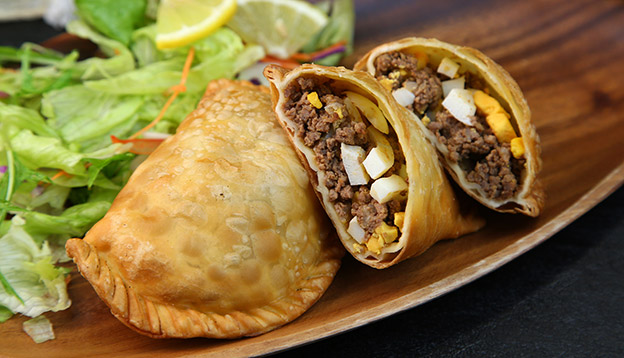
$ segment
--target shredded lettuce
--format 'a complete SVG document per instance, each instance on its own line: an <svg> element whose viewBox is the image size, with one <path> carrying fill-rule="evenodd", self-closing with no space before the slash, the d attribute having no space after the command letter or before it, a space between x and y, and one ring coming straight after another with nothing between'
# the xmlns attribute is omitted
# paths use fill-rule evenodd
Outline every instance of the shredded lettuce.
<svg viewBox="0 0 624 358"><path fill-rule="evenodd" d="M82 61L67 65L66 69L72 69L74 76L83 80L107 78L133 70L135 66L134 58L130 50L120 42L106 37L98 33L84 22L80 20L74 20L68 24L66 28L67 32L94 42L105 55L110 56L106 58L93 57Z"/></svg>
<svg viewBox="0 0 624 358"><path fill-rule="evenodd" d="M51 252L47 242L40 245L24 230L25 220L19 216L15 216L12 220L12 225L8 232L0 238L0 275L4 278L2 288L0 292L0 304L15 313L19 313L31 317L35 317L47 311L57 311L67 309L71 302L67 294L65 280L67 269L54 266L51 260Z"/></svg>
<svg viewBox="0 0 624 358"><path fill-rule="evenodd" d="M38 317L28 320L23 323L23 330L32 338L35 343L42 343L49 340L55 339L55 337L52 326L51 322L44 316L38 316Z"/></svg>
<svg viewBox="0 0 624 358"><path fill-rule="evenodd" d="M0 323L4 322L13 316L13 312L11 310L4 306L0 305Z"/></svg>

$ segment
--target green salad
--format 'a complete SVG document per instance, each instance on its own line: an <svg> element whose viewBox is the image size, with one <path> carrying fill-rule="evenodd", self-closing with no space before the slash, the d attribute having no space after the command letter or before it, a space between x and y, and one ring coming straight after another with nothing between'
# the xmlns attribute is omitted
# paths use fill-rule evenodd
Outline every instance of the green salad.
<svg viewBox="0 0 624 358"><path fill-rule="evenodd" d="M104 215L134 169L150 150L141 145L156 142L174 133L181 121L196 107L209 81L219 78L236 78L243 75L254 82L261 74L248 71L266 59L266 49L260 45L245 41L230 27L225 26L188 46L167 50L157 50L155 43L157 2L145 0L76 0L78 18L67 25L66 32L94 42L98 49L97 56L81 60L77 51L65 55L29 42L18 48L0 47L0 284L0 323L18 314L37 318L23 325L37 342L53 338L50 322L40 314L67 309L71 303L66 284L71 265L63 247L68 238L81 237ZM306 59L328 65L336 64L351 48L354 21L352 0L338 0L315 4L328 15L328 23L319 33L311 34L307 44L301 50L312 54ZM194 55L184 86L170 106L165 106L173 88L178 85L191 47ZM138 140L126 140L153 121L160 114L161 119ZM115 16L116 10L123 9L124 16Z"/></svg>

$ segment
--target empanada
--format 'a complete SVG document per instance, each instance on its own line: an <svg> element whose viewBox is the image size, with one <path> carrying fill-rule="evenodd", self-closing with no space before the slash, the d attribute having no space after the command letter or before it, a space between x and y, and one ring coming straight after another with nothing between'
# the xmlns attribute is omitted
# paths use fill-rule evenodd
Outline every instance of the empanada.
<svg viewBox="0 0 624 358"><path fill-rule="evenodd" d="M156 338L196 336L226 338L257 335L280 326L296 318L318 300L332 281L344 252L311 188L306 174L282 129L274 119L268 89L245 82L219 80L210 84L197 109L186 118L175 135L167 139L136 169L104 218L89 231L83 240L71 238L66 245L68 255L73 258L81 272L119 320L140 333Z"/></svg>
<svg viewBox="0 0 624 358"><path fill-rule="evenodd" d="M454 238L479 229L485 222L461 205L445 175L432 145L427 141L419 128L408 119L409 113L396 104L376 80L366 73L350 71L342 67L335 68L312 65L303 65L289 72L277 66L268 66L263 73L271 83L272 98L277 117L296 147L317 193L347 250L360 261L375 268L384 268L421 253L441 239Z"/></svg>
<svg viewBox="0 0 624 358"><path fill-rule="evenodd" d="M445 166L458 184L471 196L488 207L501 212L520 213L533 217L538 215L543 207L545 195L541 184L537 177L542 165L540 155L541 151L539 138L531 121L531 112L519 87L508 72L478 50L446 43L435 39L407 38L381 45L372 50L356 63L355 69L366 71L376 77L385 88L392 93L396 100L412 112L412 117L436 147Z"/></svg>

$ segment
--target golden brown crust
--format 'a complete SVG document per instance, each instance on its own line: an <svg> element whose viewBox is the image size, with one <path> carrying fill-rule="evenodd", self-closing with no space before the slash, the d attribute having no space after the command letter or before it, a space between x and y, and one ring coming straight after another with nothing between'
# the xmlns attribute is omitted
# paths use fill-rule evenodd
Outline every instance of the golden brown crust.
<svg viewBox="0 0 624 358"><path fill-rule="evenodd" d="M180 126L176 135L166 140L133 174L128 183L118 195L107 215L89 231L83 240L71 238L66 245L68 255L74 259L80 271L119 320L136 331L154 338L195 337L232 338L257 335L284 325L300 315L320 298L335 276L343 252L311 190L306 175L271 110L268 89L242 82L219 80L210 84L199 106Z"/></svg>
<svg viewBox="0 0 624 358"><path fill-rule="evenodd" d="M509 73L491 59L476 49L449 44L435 39L418 38L412 37L380 45L369 52L355 64L354 69L375 75L375 59L384 53L395 51L421 51L429 55L433 62L438 62L444 57L450 57L464 67L478 74L486 81L489 88L506 109L508 109L515 120L516 128L522 138L525 149L526 169L521 182L522 188L515 197L505 200L498 200L488 199L479 186L466 180L465 172L458 165L448 160L448 152L445 146L438 142L435 136L427 130L420 120L414 121L422 128L431 142L435 144L445 167L457 183L471 196L489 208L502 212L519 213L534 217L539 215L544 205L545 195L543 188L537 176L542 167L540 141L534 126L531 121L531 112L519 86ZM416 117L412 112L411 117Z"/></svg>
<svg viewBox="0 0 624 358"><path fill-rule="evenodd" d="M419 254L441 239L457 237L478 230L485 223L471 211L466 212L460 208L460 203L444 174L433 147L424 137L421 130L408 119L408 111L396 104L374 78L364 72L354 72L341 67L328 67L313 65L303 65L289 72L277 66L268 66L263 73L271 83L272 99L277 117L296 148L321 201L334 225L343 244L356 259L372 267L379 268L386 268L408 258ZM346 223L341 220L329 200L328 191L324 184L324 173L318 169L312 150L304 145L302 140L295 135L295 124L285 115L284 106L285 102L284 91L298 76L316 76L332 80L343 88L358 92L373 100L383 112L396 133L401 147L405 155L409 182L405 221L397 250L393 252L387 251L378 256L368 252L357 252L353 247L354 239L346 232Z"/></svg>

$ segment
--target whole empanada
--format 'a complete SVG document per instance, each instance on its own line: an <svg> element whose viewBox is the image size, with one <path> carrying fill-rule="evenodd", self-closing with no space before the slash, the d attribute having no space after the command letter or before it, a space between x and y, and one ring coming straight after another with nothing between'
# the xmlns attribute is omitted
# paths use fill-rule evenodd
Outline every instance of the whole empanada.
<svg viewBox="0 0 624 358"><path fill-rule="evenodd" d="M197 109L186 118L175 135L169 138L138 167L117 197L105 217L94 226L83 239L70 239L66 245L68 255L73 258L81 272L119 320L140 333L156 338L179 337L198 337L232 338L257 335L283 325L299 316L320 298L331 282L339 266L343 250L314 195L305 172L285 135L275 120L267 89L244 82L220 80L210 84Z"/></svg>
<svg viewBox="0 0 624 358"><path fill-rule="evenodd" d="M541 151L539 138L531 121L531 111L517 83L504 69L478 50L446 43L435 39L415 38L406 38L377 46L356 63L355 69L365 71L376 77L395 97L410 109L415 123L420 126L437 149L443 163L456 182L471 196L488 207L501 212L520 213L533 217L539 215L543 207L545 195L542 185L538 178L542 163L540 156Z"/></svg>
<svg viewBox="0 0 624 358"><path fill-rule="evenodd" d="M359 261L376 268L385 268L423 252L437 241L460 236L477 230L485 224L466 203L459 200L445 175L434 148L426 139L421 130L409 118L407 110L398 106L376 80L366 73L350 71L342 67L328 67L313 65L303 65L289 72L278 66L268 66L263 73L271 83L272 98L278 119L294 144L314 186L345 247Z"/></svg>

